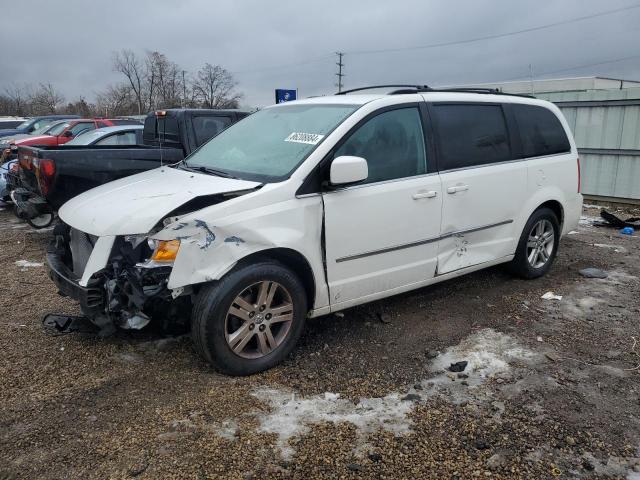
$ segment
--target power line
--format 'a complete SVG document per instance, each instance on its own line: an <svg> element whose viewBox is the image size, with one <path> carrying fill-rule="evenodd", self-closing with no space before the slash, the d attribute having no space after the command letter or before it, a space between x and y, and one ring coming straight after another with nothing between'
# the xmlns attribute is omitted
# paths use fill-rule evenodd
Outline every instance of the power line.
<svg viewBox="0 0 640 480"><path fill-rule="evenodd" d="M338 82L336 85L338 89L338 93L342 91L343 85L342 79L345 75L342 72L342 71L344 64L342 61L344 54L343 52L335 52L338 57L338 61L336 64L338 67L338 73L335 74L338 78Z"/></svg>
<svg viewBox="0 0 640 480"><path fill-rule="evenodd" d="M300 62L288 64L272 66L246 70L238 71L232 71L231 74L241 74L252 73L270 70L277 70L291 68L319 62L325 60L332 58L333 54L329 55L325 55L311 58L307 60Z"/></svg>
<svg viewBox="0 0 640 480"><path fill-rule="evenodd" d="M352 51L346 52L352 55L360 55L395 52L402 51L426 49L472 43L480 41L507 37L540 30L568 24L595 18L633 9L640 8L640 4L602 12L594 14L552 23L504 33L471 38L463 40L431 44L419 46L403 47L385 49Z"/></svg>
<svg viewBox="0 0 640 480"><path fill-rule="evenodd" d="M631 56L623 57L611 60L579 65L565 68L561 69L538 72L536 76L538 78L544 75L549 75L581 69L591 67L615 63L622 62L622 61L640 59L640 55L635 55ZM507 79L501 81L509 81L522 80L528 77L521 76L521 77Z"/></svg>

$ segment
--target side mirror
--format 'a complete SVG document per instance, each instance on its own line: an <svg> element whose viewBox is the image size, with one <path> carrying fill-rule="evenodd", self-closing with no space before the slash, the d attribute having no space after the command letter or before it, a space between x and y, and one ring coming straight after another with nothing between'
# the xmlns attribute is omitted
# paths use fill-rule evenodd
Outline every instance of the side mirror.
<svg viewBox="0 0 640 480"><path fill-rule="evenodd" d="M330 185L343 185L350 184L362 181L368 179L368 165L365 158L353 156L341 156L334 159L331 164L330 171Z"/></svg>
<svg viewBox="0 0 640 480"><path fill-rule="evenodd" d="M69 130L68 130L64 132L63 136L69 138L73 137L73 133Z"/></svg>

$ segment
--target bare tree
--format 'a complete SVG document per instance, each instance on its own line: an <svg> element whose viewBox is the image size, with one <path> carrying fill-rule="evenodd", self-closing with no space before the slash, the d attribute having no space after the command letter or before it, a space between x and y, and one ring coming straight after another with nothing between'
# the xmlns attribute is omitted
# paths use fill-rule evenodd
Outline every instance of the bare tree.
<svg viewBox="0 0 640 480"><path fill-rule="evenodd" d="M105 91L98 93L96 97L96 110L100 115L109 116L127 115L139 112L137 100L130 85L126 83L121 84L113 85L108 86Z"/></svg>
<svg viewBox="0 0 640 480"><path fill-rule="evenodd" d="M27 89L26 85L19 85L15 83L5 88L5 95L9 101L10 108L13 114L18 115L23 115L27 113L28 104L27 103Z"/></svg>
<svg viewBox="0 0 640 480"><path fill-rule="evenodd" d="M120 72L126 77L136 99L138 110L138 114L142 114L145 109L145 93L143 90L146 75L145 75L142 62L132 50L124 49L120 52L113 53L113 65L114 71Z"/></svg>
<svg viewBox="0 0 640 480"><path fill-rule="evenodd" d="M64 101L64 97L56 91L51 83L43 84L41 83L36 91L30 95L29 101L31 113L38 115L55 113Z"/></svg>
<svg viewBox="0 0 640 480"><path fill-rule="evenodd" d="M233 91L237 84L231 73L222 67L217 65L213 65L206 63L204 67L197 72L192 83L192 88L195 97L205 108L237 108L238 102L242 96Z"/></svg>

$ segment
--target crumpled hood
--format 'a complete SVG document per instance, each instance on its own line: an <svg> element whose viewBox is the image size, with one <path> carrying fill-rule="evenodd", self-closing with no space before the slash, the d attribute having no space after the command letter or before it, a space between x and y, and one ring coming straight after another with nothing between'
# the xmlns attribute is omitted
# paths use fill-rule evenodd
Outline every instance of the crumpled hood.
<svg viewBox="0 0 640 480"><path fill-rule="evenodd" d="M256 182L226 178L167 167L162 167L102 185L73 198L62 206L59 211L59 217L67 224L79 230L96 236L138 234L147 233L166 215L187 202L197 197L253 189L261 184Z"/></svg>

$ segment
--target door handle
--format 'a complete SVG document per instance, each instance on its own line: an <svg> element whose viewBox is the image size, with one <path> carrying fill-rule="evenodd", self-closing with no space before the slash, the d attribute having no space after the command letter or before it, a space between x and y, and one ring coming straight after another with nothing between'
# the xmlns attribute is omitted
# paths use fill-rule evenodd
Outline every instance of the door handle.
<svg viewBox="0 0 640 480"><path fill-rule="evenodd" d="M469 189L468 185L455 185L457 186L448 187L447 189L447 193L450 194L454 194L458 192L465 191Z"/></svg>
<svg viewBox="0 0 640 480"><path fill-rule="evenodd" d="M437 192L435 191L429 191L425 192L421 192L413 194L412 199L416 200L424 198L433 198L437 196Z"/></svg>

